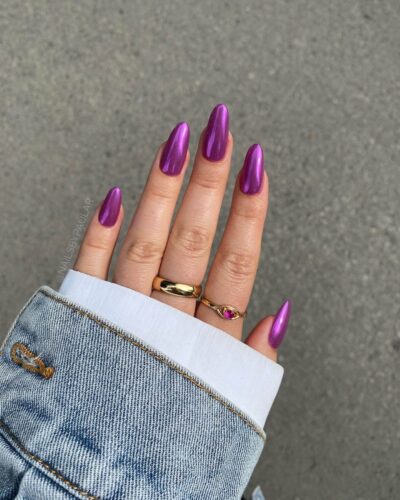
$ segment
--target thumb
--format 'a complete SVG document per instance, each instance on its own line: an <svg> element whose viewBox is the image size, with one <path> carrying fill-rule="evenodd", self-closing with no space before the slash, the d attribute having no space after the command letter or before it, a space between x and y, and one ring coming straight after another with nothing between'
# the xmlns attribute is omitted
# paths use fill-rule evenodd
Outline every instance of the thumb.
<svg viewBox="0 0 400 500"><path fill-rule="evenodd" d="M257 324L246 339L245 343L267 357L274 361L277 361L277 349L282 342L286 334L291 312L291 303L288 299L281 306L275 316L266 316Z"/></svg>

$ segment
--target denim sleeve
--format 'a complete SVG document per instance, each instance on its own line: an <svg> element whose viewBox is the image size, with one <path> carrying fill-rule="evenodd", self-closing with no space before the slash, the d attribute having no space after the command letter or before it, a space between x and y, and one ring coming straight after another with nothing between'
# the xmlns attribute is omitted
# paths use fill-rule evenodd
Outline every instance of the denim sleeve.
<svg viewBox="0 0 400 500"><path fill-rule="evenodd" d="M42 287L32 297L15 320L2 347L0 355L0 499L66 499L70 498L111 499L240 499L265 443L265 431L249 416L197 376L136 336L47 287Z"/></svg>

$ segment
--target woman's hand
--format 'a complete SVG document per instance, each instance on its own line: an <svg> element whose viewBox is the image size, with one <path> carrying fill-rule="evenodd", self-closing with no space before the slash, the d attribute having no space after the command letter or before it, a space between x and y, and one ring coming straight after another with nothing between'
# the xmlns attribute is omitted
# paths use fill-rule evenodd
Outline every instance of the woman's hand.
<svg viewBox="0 0 400 500"><path fill-rule="evenodd" d="M173 282L195 285L202 284L206 271L231 164L233 138L229 130L229 116L227 107L221 103L212 110L207 127L201 135L190 181L171 229L171 220L189 161L189 125L181 122L173 130L167 142L159 148L120 253L113 278L114 282L164 302L222 330L238 339L242 337L243 318L232 319L220 317L216 311L193 298L171 295L152 288L153 279L158 275ZM254 144L248 151L236 182L229 216L222 239L203 289L203 296L216 305L232 305L240 312L244 312L248 305L258 266L263 229L268 207L268 178L264 169L263 151L260 145ZM108 279L109 267L124 216L121 200L121 190L115 186L109 192L90 223L81 246L74 269L104 280ZM278 347L285 334L290 314L290 303L286 300L275 317L268 316L261 320L247 338L246 344L276 361Z"/></svg>

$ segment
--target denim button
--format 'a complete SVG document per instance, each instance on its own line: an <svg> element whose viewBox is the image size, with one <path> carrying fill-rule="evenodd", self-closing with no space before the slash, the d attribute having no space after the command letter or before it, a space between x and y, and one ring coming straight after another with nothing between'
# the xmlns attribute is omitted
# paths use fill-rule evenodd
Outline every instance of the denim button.
<svg viewBox="0 0 400 500"><path fill-rule="evenodd" d="M40 357L29 350L27 346L17 341L11 348L11 358L16 364L33 373L37 373L46 379L50 379L53 375L55 370L53 367L47 367L43 361Z"/></svg>

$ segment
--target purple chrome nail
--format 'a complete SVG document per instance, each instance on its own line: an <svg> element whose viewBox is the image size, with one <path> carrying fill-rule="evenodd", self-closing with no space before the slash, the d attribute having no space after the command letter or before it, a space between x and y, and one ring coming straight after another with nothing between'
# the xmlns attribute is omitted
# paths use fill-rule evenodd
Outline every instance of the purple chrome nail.
<svg viewBox="0 0 400 500"><path fill-rule="evenodd" d="M173 129L163 150L160 162L160 167L161 171L168 175L174 176L180 173L184 164L186 157L189 143L190 133L189 125L185 122L181 122Z"/></svg>
<svg viewBox="0 0 400 500"><path fill-rule="evenodd" d="M291 312L291 302L287 299L281 306L275 317L268 339L270 346L276 349L279 347L286 333Z"/></svg>
<svg viewBox="0 0 400 500"><path fill-rule="evenodd" d="M248 194L256 194L261 190L264 174L264 160L262 147L258 144L253 144L248 150L242 169L240 180L240 188L243 193Z"/></svg>
<svg viewBox="0 0 400 500"><path fill-rule="evenodd" d="M109 190L104 200L100 209L98 219L100 223L104 226L111 227L116 223L120 211L122 199L122 194L121 190L117 185Z"/></svg>
<svg viewBox="0 0 400 500"><path fill-rule="evenodd" d="M229 131L229 112L227 106L224 104L218 104L211 112L204 137L202 150L203 156L210 161L219 161L224 157L228 141Z"/></svg>

